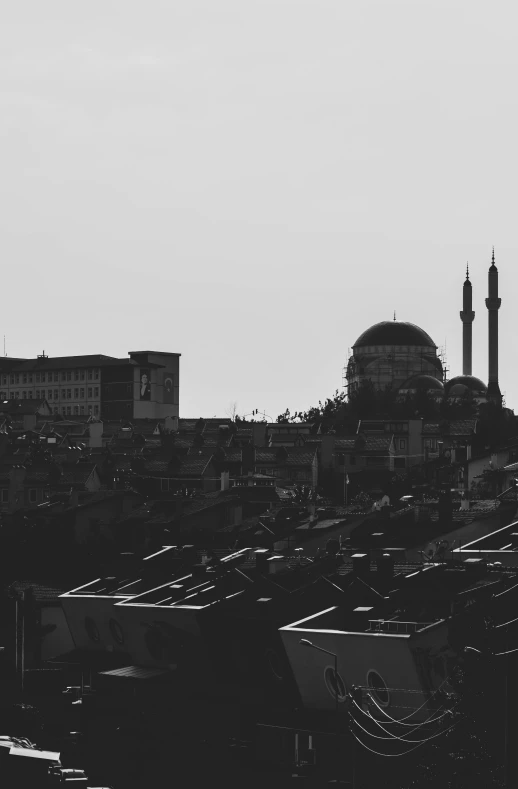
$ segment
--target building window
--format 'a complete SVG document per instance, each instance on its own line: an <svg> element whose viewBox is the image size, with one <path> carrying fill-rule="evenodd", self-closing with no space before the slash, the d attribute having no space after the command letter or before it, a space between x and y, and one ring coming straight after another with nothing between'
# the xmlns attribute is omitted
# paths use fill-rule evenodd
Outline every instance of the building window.
<svg viewBox="0 0 518 789"><path fill-rule="evenodd" d="M15 399L15 397L14 392L10 392L10 399Z"/></svg>
<svg viewBox="0 0 518 789"><path fill-rule="evenodd" d="M90 405L88 405L88 412L91 416L92 412L92 406Z"/></svg>
<svg viewBox="0 0 518 789"><path fill-rule="evenodd" d="M26 399L26 391L22 391L22 399Z"/></svg>
<svg viewBox="0 0 518 789"><path fill-rule="evenodd" d="M85 380L85 372L86 371L82 370L80 372L80 380L83 381Z"/></svg>
<svg viewBox="0 0 518 789"><path fill-rule="evenodd" d="M90 368L88 371L88 380L92 380L93 374L92 376L92 371Z"/></svg>
<svg viewBox="0 0 518 789"><path fill-rule="evenodd" d="M66 379L67 381L71 381L72 379L72 375L71 371L68 371L66 374Z"/></svg>
<svg viewBox="0 0 518 789"><path fill-rule="evenodd" d="M72 399L72 391L71 389L67 389L67 399Z"/></svg>
<svg viewBox="0 0 518 789"><path fill-rule="evenodd" d="M120 645L124 645L124 638L123 631L121 626L115 619L111 618L109 621L109 626L110 632L114 640Z"/></svg>
<svg viewBox="0 0 518 789"><path fill-rule="evenodd" d="M80 414L84 414L85 410L84 405L81 405L80 408Z"/></svg>
<svg viewBox="0 0 518 789"><path fill-rule="evenodd" d="M79 380L79 371L75 370L77 371L74 371L74 380L77 381Z"/></svg>
<svg viewBox="0 0 518 789"><path fill-rule="evenodd" d="M29 501L30 503L34 503L37 502L37 490L35 489L29 489Z"/></svg>
<svg viewBox="0 0 518 789"><path fill-rule="evenodd" d="M97 397L99 396L99 387L95 387L94 390L94 396Z"/></svg>
<svg viewBox="0 0 518 789"><path fill-rule="evenodd" d="M344 702L347 697L347 692L345 684L339 673L335 671L334 667L327 666L324 672L324 678L325 684L332 698L340 702Z"/></svg>
<svg viewBox="0 0 518 789"><path fill-rule="evenodd" d="M80 406L76 405L73 407L74 411L74 415L78 415L79 413L79 407Z"/></svg>
<svg viewBox="0 0 518 789"><path fill-rule="evenodd" d="M18 390L15 394L15 399L18 399L19 398L19 394Z"/></svg>
<svg viewBox="0 0 518 789"><path fill-rule="evenodd" d="M67 406L66 411L67 415L71 415L71 406Z"/></svg>
<svg viewBox="0 0 518 789"><path fill-rule="evenodd" d="M56 405L53 409L53 413L57 415L58 413L59 415L59 409Z"/></svg>
<svg viewBox="0 0 518 789"><path fill-rule="evenodd" d="M10 383L11 385L14 384L14 376L12 373L10 376Z"/></svg>
<svg viewBox="0 0 518 789"><path fill-rule="evenodd" d="M84 621L84 625L88 636L93 642L100 642L100 634L94 620L90 617L85 617Z"/></svg>
<svg viewBox="0 0 518 789"><path fill-rule="evenodd" d="M35 395L36 399L39 399L40 397L40 390L36 390Z"/></svg>
<svg viewBox="0 0 518 789"><path fill-rule="evenodd" d="M0 400L6 400L6 393L2 391L0 391Z"/></svg>
<svg viewBox="0 0 518 789"><path fill-rule="evenodd" d="M32 384L33 380L33 376L34 375L30 374L28 376L28 383Z"/></svg>
<svg viewBox="0 0 518 789"><path fill-rule="evenodd" d="M88 387L87 394L88 394L88 398L92 398L93 395L92 394L93 391L91 387Z"/></svg>
<svg viewBox="0 0 518 789"><path fill-rule="evenodd" d="M20 377L19 374L15 374L15 383L18 384L19 384L20 380L19 381Z"/></svg>
<svg viewBox="0 0 518 789"><path fill-rule="evenodd" d="M3 385L7 385L7 377L8 376L4 375L2 377L2 383Z"/></svg>
<svg viewBox="0 0 518 789"><path fill-rule="evenodd" d="M54 399L59 399L59 390L55 389L54 392Z"/></svg>
<svg viewBox="0 0 518 789"><path fill-rule="evenodd" d="M86 389L82 388L80 390L80 399L84 399L85 395L85 390Z"/></svg>
<svg viewBox="0 0 518 789"><path fill-rule="evenodd" d="M22 381L24 385L25 384L27 383L27 374L25 373L24 372L23 377Z"/></svg>
<svg viewBox="0 0 518 789"><path fill-rule="evenodd" d="M400 439L399 444L399 449L406 449L406 440L404 439Z"/></svg>
<svg viewBox="0 0 518 789"><path fill-rule="evenodd" d="M99 407L98 405L94 405L94 415L98 415L99 413Z"/></svg>
<svg viewBox="0 0 518 789"><path fill-rule="evenodd" d="M78 388L74 388L74 399L78 399L79 397L79 390Z"/></svg>
<svg viewBox="0 0 518 789"><path fill-rule="evenodd" d="M46 375L43 371L43 373L41 373L41 382L44 383L45 383L46 379Z"/></svg>
<svg viewBox="0 0 518 789"><path fill-rule="evenodd" d="M94 372L94 376L95 380L99 380L99 369L95 369Z"/></svg>
<svg viewBox="0 0 518 789"><path fill-rule="evenodd" d="M28 391L27 395L28 397L28 399L32 399L32 391Z"/></svg>
<svg viewBox="0 0 518 789"><path fill-rule="evenodd" d="M40 382L40 375L41 374L37 373L35 375L35 382L38 383Z"/></svg>
<svg viewBox="0 0 518 789"><path fill-rule="evenodd" d="M381 706L386 707L390 704L390 696L386 684L380 675L374 669L367 672L367 684L376 700Z"/></svg>
<svg viewBox="0 0 518 789"><path fill-rule="evenodd" d="M50 389L49 388L47 396L49 400L52 399L53 391Z"/></svg>
<svg viewBox="0 0 518 789"><path fill-rule="evenodd" d="M59 374L60 373L56 372L54 374L54 382L58 382L59 380Z"/></svg>

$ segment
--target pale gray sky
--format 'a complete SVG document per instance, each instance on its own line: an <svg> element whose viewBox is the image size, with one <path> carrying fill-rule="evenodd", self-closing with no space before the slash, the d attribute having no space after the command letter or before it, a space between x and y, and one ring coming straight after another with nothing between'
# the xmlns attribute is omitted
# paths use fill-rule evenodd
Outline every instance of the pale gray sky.
<svg viewBox="0 0 518 789"><path fill-rule="evenodd" d="M181 352L181 416L223 415L233 400L242 414L258 408L275 418L280 411L305 409L338 389L348 349L367 326L393 316L419 324L442 346L446 339L451 375L461 374L462 286L467 259L474 288L474 373L487 381L487 272L494 243L500 275L500 383L509 406L518 409L518 387L513 314L517 285L518 90L517 9L515 2L361 0L154 0L18 1L4 4L0 28L0 234L4 275L1 332L7 335L7 354L23 356L95 353L123 356L130 350L151 349Z"/></svg>

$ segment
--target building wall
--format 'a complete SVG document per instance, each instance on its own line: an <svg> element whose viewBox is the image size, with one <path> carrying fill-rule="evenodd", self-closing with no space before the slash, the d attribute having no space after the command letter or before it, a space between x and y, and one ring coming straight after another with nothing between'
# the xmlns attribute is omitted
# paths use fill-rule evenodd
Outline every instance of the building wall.
<svg viewBox="0 0 518 789"><path fill-rule="evenodd" d="M64 415L96 415L100 413L100 395L101 371L99 367L84 368L79 366L73 369L20 373L13 372L0 374L0 399L46 399L53 413L58 413Z"/></svg>
<svg viewBox="0 0 518 789"><path fill-rule="evenodd" d="M311 630L311 622L307 620L307 630L301 625L295 630L281 628L280 632L305 708L333 711L335 704L334 695L326 686L325 673L327 668L334 669L334 659L330 656L300 644L300 639L305 638L338 655L338 672L348 690L353 684L365 687L369 670L374 670L381 676L387 688L414 690L413 694L390 691L390 703L386 709L389 715L396 718L409 714L409 709L402 711L401 707L423 708L414 717L416 723L430 716L430 710L426 702L427 693L419 674L409 643L409 637L359 633L348 633L335 630ZM345 703L339 704L339 713L346 715Z"/></svg>
<svg viewBox="0 0 518 789"><path fill-rule="evenodd" d="M179 354L168 354L148 353L145 358L138 358L139 367L134 368L133 391L133 417L137 419L150 418L162 419L168 416L179 417L179 389L180 385ZM150 389L149 398L141 393L141 382L142 376L146 371L150 380ZM147 364L158 364L164 366L159 368L148 367Z"/></svg>

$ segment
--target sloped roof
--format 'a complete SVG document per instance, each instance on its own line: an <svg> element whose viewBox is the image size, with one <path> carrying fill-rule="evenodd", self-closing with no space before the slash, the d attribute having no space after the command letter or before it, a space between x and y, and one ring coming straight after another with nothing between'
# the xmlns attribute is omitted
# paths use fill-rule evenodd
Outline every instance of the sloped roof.
<svg viewBox="0 0 518 789"><path fill-rule="evenodd" d="M452 420L449 424L449 435L455 435L468 436L472 434L475 430L476 426L476 419L470 419L466 420Z"/></svg>
<svg viewBox="0 0 518 789"><path fill-rule="evenodd" d="M339 451L350 450L354 450L355 446L356 438L344 438L342 439L336 439L334 443L334 449Z"/></svg>
<svg viewBox="0 0 518 789"><path fill-rule="evenodd" d="M392 435L380 437L372 436L367 436L365 445L364 450L371 451L388 450L392 443Z"/></svg>
<svg viewBox="0 0 518 789"><path fill-rule="evenodd" d="M441 433L440 424L437 422L423 422L422 432L423 434L434 435L440 435Z"/></svg>

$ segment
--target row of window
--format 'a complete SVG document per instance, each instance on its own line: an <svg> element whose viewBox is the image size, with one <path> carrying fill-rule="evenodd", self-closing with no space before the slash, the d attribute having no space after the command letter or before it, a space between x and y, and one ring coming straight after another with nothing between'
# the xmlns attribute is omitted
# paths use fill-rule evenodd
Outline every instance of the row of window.
<svg viewBox="0 0 518 789"><path fill-rule="evenodd" d="M82 405L66 406L59 407L55 405L52 410L54 414L60 414L69 416L72 415L90 415L99 416L99 407L96 403L96 405L90 405L86 406Z"/></svg>
<svg viewBox="0 0 518 789"><path fill-rule="evenodd" d="M38 503L38 490L35 488L29 488L28 493L29 503ZM4 488L0 490L0 504L9 504L9 489ZM43 497L45 498L45 492Z"/></svg>
<svg viewBox="0 0 518 789"><path fill-rule="evenodd" d="M18 373L12 373L8 376L7 374L2 375L2 385L7 385L8 379L10 384L20 384L35 383L47 383L62 381L71 381L100 380L100 372L98 368L93 369L56 372Z"/></svg>
<svg viewBox="0 0 518 789"><path fill-rule="evenodd" d="M88 399L99 397L99 387L90 387L86 388L62 389L60 394L60 389L44 389L32 391L30 390L23 390L20 392L9 392L10 399L19 399L21 394L21 399L33 399L33 395L36 400L43 399L51 400L68 399L85 399L85 391L87 394ZM4 391L0 391L0 400L7 400L7 393Z"/></svg>

